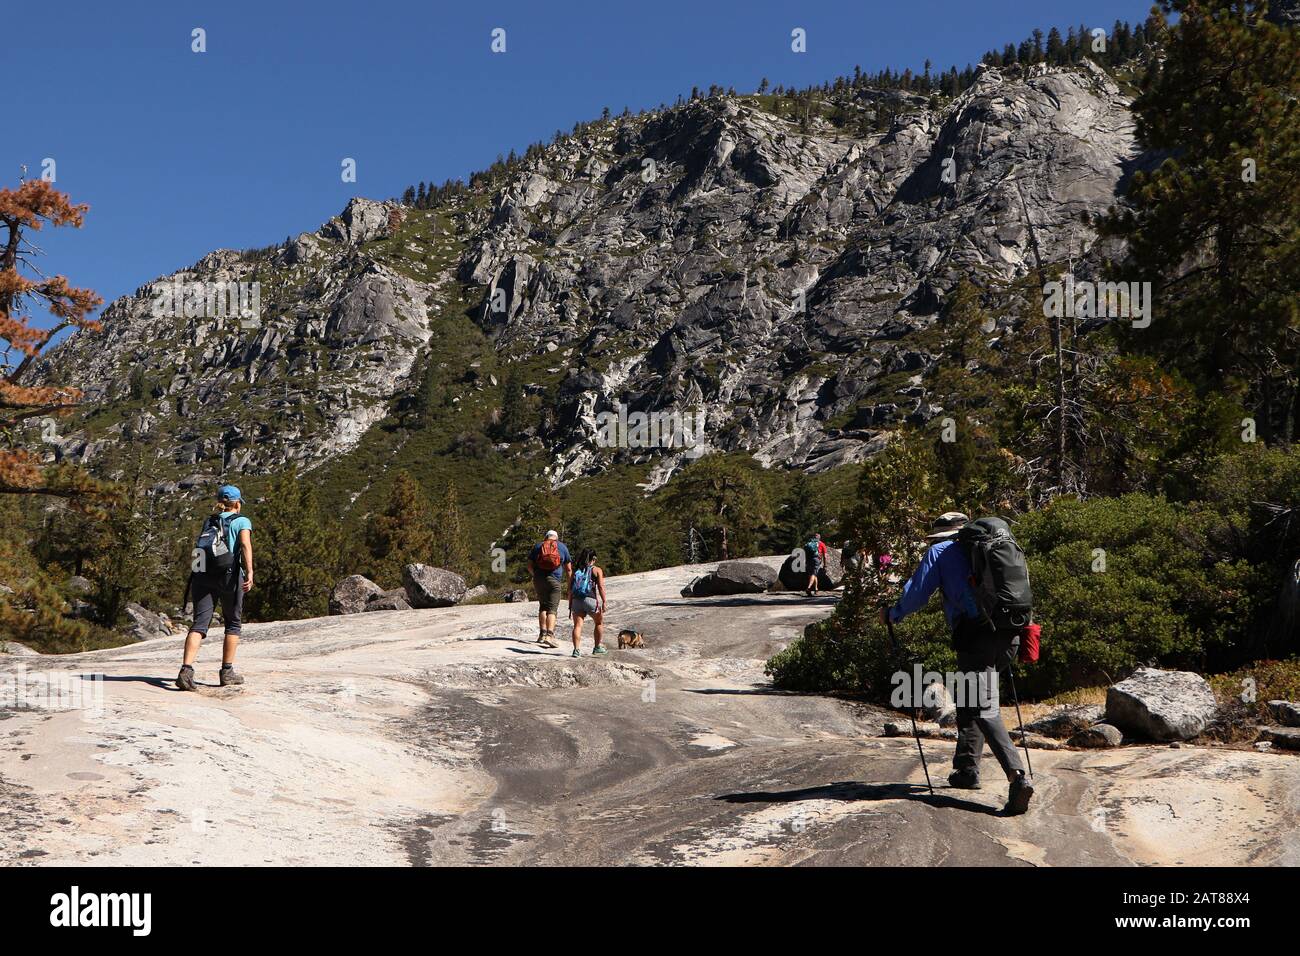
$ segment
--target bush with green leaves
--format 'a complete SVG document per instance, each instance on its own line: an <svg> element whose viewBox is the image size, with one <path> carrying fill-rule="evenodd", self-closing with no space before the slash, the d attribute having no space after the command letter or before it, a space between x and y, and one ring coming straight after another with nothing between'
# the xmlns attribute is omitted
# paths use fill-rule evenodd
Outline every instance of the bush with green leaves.
<svg viewBox="0 0 1300 956"><path fill-rule="evenodd" d="M1035 617L1043 626L1042 659L1027 671L1026 685L1031 692L1047 694L1073 687L1109 683L1143 663L1207 671L1228 665L1237 654L1259 602L1270 595L1266 573L1244 560L1219 554L1213 541L1216 517L1203 508L1132 493L1121 497L1086 500L1059 499L1046 509L1022 517L1014 530L1028 556L1035 599Z"/></svg>
<svg viewBox="0 0 1300 956"><path fill-rule="evenodd" d="M1272 577L1266 568L1222 552L1215 542L1222 518L1203 506L1180 504L1137 493L1116 498L1062 499L1018 519L1012 526L1028 557L1035 600L1035 619L1044 626L1041 661L1017 670L1018 688L1028 696L1043 697L1078 687L1112 682L1143 664L1211 671L1238 664L1247 652L1249 629L1263 603L1273 599ZM872 588L854 582L834 616L809 628L804 637L770 660L767 668L778 687L797 690L846 690L862 692L883 703L888 697L887 677L896 664L883 629L873 618L878 605ZM907 661L919 660L930 669L944 669L952 659L937 597L928 611L895 627Z"/></svg>

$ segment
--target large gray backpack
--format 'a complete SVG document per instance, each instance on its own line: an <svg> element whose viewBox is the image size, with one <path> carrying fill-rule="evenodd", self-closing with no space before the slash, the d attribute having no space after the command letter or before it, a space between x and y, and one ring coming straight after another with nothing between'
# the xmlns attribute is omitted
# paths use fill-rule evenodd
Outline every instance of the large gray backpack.
<svg viewBox="0 0 1300 956"><path fill-rule="evenodd" d="M1025 555L1013 536L1007 523L999 517L986 517L968 523L958 531L957 542L965 553L972 569L971 583L977 605L984 620L998 630L1017 630L1031 623L1033 601Z"/></svg>

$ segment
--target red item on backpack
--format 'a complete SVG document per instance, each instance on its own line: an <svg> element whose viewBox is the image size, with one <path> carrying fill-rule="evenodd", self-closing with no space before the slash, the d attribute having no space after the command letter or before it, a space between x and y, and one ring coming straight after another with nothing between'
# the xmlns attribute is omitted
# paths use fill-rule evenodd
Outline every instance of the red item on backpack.
<svg viewBox="0 0 1300 956"><path fill-rule="evenodd" d="M557 540L549 539L542 543L539 554L534 563L536 568L543 573L551 573L560 567L562 563Z"/></svg>
<svg viewBox="0 0 1300 956"><path fill-rule="evenodd" d="M1041 626L1032 622L1024 627L1018 654L1018 660L1023 663L1038 662L1040 649Z"/></svg>

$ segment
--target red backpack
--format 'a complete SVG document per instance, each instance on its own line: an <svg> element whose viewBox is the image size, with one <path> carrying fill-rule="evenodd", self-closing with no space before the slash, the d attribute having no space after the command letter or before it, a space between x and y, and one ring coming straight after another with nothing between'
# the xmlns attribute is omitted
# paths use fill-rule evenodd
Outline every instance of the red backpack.
<svg viewBox="0 0 1300 956"><path fill-rule="evenodd" d="M538 557L534 561L535 568L544 573L551 573L560 567L562 563L558 542L553 539L548 539L542 543Z"/></svg>

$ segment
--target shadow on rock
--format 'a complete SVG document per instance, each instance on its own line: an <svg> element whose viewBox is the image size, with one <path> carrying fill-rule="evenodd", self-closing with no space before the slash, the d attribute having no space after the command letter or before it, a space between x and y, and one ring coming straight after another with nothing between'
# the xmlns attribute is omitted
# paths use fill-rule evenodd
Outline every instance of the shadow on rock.
<svg viewBox="0 0 1300 956"><path fill-rule="evenodd" d="M790 803L815 800L837 800L849 802L890 800L902 799L918 801L941 809L955 809L992 816L1002 816L1002 809L946 795L941 792L932 795L926 787L913 784L875 784L847 781L826 785L783 791L740 792L720 795L714 799L730 803Z"/></svg>
<svg viewBox="0 0 1300 956"><path fill-rule="evenodd" d="M719 597L682 598L678 600L647 602L646 606L655 607L754 607L780 605L805 605L810 607L827 606L837 603L839 595L813 598L800 594L779 592L773 593Z"/></svg>
<svg viewBox="0 0 1300 956"><path fill-rule="evenodd" d="M168 679L150 676L136 675L126 675L120 676L97 674L82 677L86 680L101 680L105 682L139 682L161 689L180 692L176 686L174 679ZM202 686L220 686L214 684Z"/></svg>

